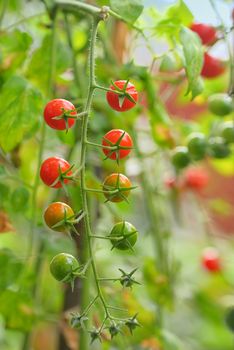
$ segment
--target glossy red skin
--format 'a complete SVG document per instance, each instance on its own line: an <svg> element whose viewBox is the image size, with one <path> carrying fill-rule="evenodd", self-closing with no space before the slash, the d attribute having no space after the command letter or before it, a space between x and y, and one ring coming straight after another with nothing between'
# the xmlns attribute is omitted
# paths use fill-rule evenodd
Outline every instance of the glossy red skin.
<svg viewBox="0 0 234 350"><path fill-rule="evenodd" d="M204 56L204 60L203 67L201 73L202 76L206 78L214 78L219 76L223 74L224 73L226 68L224 62L219 59L212 56L207 53L205 53Z"/></svg>
<svg viewBox="0 0 234 350"><path fill-rule="evenodd" d="M114 146L123 134L124 133L125 133L122 139L121 138L120 146L127 147L133 147L133 142L129 134L123 130L119 129L113 129L104 135L102 143L103 146ZM115 152L112 152L108 149L103 148L103 151L105 155L109 158L113 160L116 160L118 154L118 159L121 159L126 157L131 151L131 149L121 149ZM106 141L106 140L110 140L111 144Z"/></svg>
<svg viewBox="0 0 234 350"><path fill-rule="evenodd" d="M70 168L70 164L65 160L61 158L57 157L50 157L43 162L41 166L40 172L40 176L43 182L48 186L55 188L59 188L63 187L61 181L59 181L53 186L51 186L59 176L59 165L61 169L62 174ZM62 183L67 184L69 181L69 179L64 179ZM70 171L65 175L70 176L72 175L72 171Z"/></svg>
<svg viewBox="0 0 234 350"><path fill-rule="evenodd" d="M108 103L111 107L113 109L117 111L122 112L127 111L131 109L136 105L126 97L125 97L123 102L121 106L120 107L119 95L113 92L107 91L106 96ZM128 92L137 103L138 97L138 93L135 88L133 84L129 82L127 86L126 92ZM123 89L126 82L125 80L118 80L120 81L115 81L115 85L119 87L121 89ZM109 89L115 90L115 88L112 84Z"/></svg>
<svg viewBox="0 0 234 350"><path fill-rule="evenodd" d="M122 188L127 188L132 187L132 185L130 181L125 175L116 173L110 174L112 175L107 176L103 184L103 190L105 191L110 190L108 186L113 187L113 190L116 189L117 181L119 175L119 187ZM111 196L107 193L104 193L105 197L111 201L112 202L121 202L124 200L118 193L113 197L110 199ZM129 196L130 192L130 190L128 191L123 191L122 193L126 198ZM108 187L108 188L106 187L107 185Z"/></svg>
<svg viewBox="0 0 234 350"><path fill-rule="evenodd" d="M44 119L47 124L52 128L58 130L65 130L66 128L66 124L64 119L56 120L51 118L58 116L59 116L63 113L62 108L63 108L67 111L74 110L75 106L70 102L64 99L54 99L50 101L49 101L45 107L44 112ZM68 117L68 128L71 128L75 123L75 119L69 119ZM70 114L76 116L76 111L75 111Z"/></svg>
<svg viewBox="0 0 234 350"><path fill-rule="evenodd" d="M53 226L64 219L65 213L67 218L73 217L74 215L72 208L65 203L61 202L52 202L46 209L44 213L44 219L47 225L47 226L56 231L63 232L65 232L67 228L66 225L62 225L56 228L52 228L52 226Z"/></svg>
<svg viewBox="0 0 234 350"><path fill-rule="evenodd" d="M185 187L186 187L193 190L198 191L203 189L207 186L209 181L209 177L207 173L204 169L198 168L189 168L191 169L187 169L184 175L184 183Z"/></svg>
<svg viewBox="0 0 234 350"><path fill-rule="evenodd" d="M210 45L216 41L217 39L217 34L216 29L212 26L206 24L200 23L193 23L190 28L190 29L198 34L201 40L203 45Z"/></svg>
<svg viewBox="0 0 234 350"><path fill-rule="evenodd" d="M210 272L215 273L220 272L222 268L221 269L221 264L218 251L214 248L206 248L204 252L202 258L202 265L204 269Z"/></svg>

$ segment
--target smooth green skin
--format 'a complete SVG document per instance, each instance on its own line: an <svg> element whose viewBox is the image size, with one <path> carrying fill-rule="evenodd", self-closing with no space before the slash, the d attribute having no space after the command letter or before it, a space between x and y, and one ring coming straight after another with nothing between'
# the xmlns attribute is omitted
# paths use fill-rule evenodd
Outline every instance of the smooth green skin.
<svg viewBox="0 0 234 350"><path fill-rule="evenodd" d="M222 159L228 157L230 153L230 150L227 144L223 138L221 137L215 137L211 139L210 138L209 145L210 155L215 158L220 159Z"/></svg>
<svg viewBox="0 0 234 350"><path fill-rule="evenodd" d="M234 109L232 98L228 95L224 93L219 93L221 94L215 94L209 97L208 102L208 107L210 111L214 114L218 116L224 116L230 114Z"/></svg>
<svg viewBox="0 0 234 350"><path fill-rule="evenodd" d="M207 142L204 134L200 133L193 133L189 136L188 141L188 149L191 156L196 160L200 160L204 158L206 153L207 146Z"/></svg>
<svg viewBox="0 0 234 350"><path fill-rule="evenodd" d="M232 121L228 121L224 123L223 122L221 129L221 135L227 143L234 143L234 122Z"/></svg>
<svg viewBox="0 0 234 350"><path fill-rule="evenodd" d="M172 155L172 162L175 167L179 169L181 169L187 166L190 162L190 156L187 147L179 146L175 148Z"/></svg>
<svg viewBox="0 0 234 350"><path fill-rule="evenodd" d="M68 282L72 281L74 278L73 272L79 267L79 263L75 257L69 254L64 253L60 253L53 258L50 264L50 271L54 278L59 281Z"/></svg>
<svg viewBox="0 0 234 350"><path fill-rule="evenodd" d="M129 245L132 247L134 246L137 240L138 234L138 233L135 227L131 224L128 222L124 221L118 223L114 225L110 234L110 236L117 237L122 236L126 237L116 243L116 240L111 240L112 245L113 243L114 248L121 250L130 250ZM129 244L128 246L127 241Z"/></svg>

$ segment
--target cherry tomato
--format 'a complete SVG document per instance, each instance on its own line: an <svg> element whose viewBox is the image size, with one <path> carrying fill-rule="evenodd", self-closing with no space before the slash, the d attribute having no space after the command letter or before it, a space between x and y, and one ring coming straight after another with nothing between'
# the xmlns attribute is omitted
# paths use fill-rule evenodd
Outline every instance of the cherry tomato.
<svg viewBox="0 0 234 350"><path fill-rule="evenodd" d="M103 147L103 151L106 156L111 159L116 160L121 159L127 156L130 152L133 145L132 139L128 133L120 129L113 129L104 135L102 143L103 146L115 146L117 145L123 147L127 147L130 149L121 149L114 151Z"/></svg>
<svg viewBox="0 0 234 350"><path fill-rule="evenodd" d="M233 107L234 107L232 99L228 94L222 93L218 93L220 94L215 94L209 97L208 102L208 106L210 111L214 114L220 116L225 116L231 113L234 109Z"/></svg>
<svg viewBox="0 0 234 350"><path fill-rule="evenodd" d="M128 222L125 221L115 224L111 231L110 236L116 238L121 237L120 241L116 239L111 239L111 242L113 246L113 248L116 248L120 250L125 250L132 249L132 248L135 244L137 240L138 234L138 232L134 226Z"/></svg>
<svg viewBox="0 0 234 350"><path fill-rule="evenodd" d="M218 252L215 248L211 247L209 247L205 249L202 255L202 266L208 271L213 273L221 271L221 266L220 257Z"/></svg>
<svg viewBox="0 0 234 350"><path fill-rule="evenodd" d="M198 191L203 189L207 186L209 181L209 177L207 173L204 169L200 168L191 168L187 169L184 175L184 182L186 187L192 190Z"/></svg>
<svg viewBox="0 0 234 350"><path fill-rule="evenodd" d="M66 185L69 181L69 179L65 179L61 180L59 178L60 175L59 170L60 168L61 173L66 173L66 176L70 176L72 175L72 171L68 171L71 166L70 165L67 161L61 158L57 157L50 157L43 162L41 166L40 172L40 176L42 180L46 185L54 188L58 188L62 187L62 182ZM56 179L59 181L55 183Z"/></svg>
<svg viewBox="0 0 234 350"><path fill-rule="evenodd" d="M172 154L172 162L175 167L179 169L186 167L190 162L190 156L187 147L181 146L179 146L175 148Z"/></svg>
<svg viewBox="0 0 234 350"><path fill-rule="evenodd" d="M225 63L219 59L212 56L207 53L205 53L204 56L204 60L203 67L201 73L201 75L205 78L214 78L219 76L223 74L226 68L225 65Z"/></svg>
<svg viewBox="0 0 234 350"><path fill-rule="evenodd" d="M103 185L103 191L110 191L110 192L111 193L105 192L104 194L107 199L108 200L112 202L121 202L125 200L129 195L131 191L126 189L133 187L130 181L125 175L117 173L114 173L110 175L105 178ZM115 193L117 194L112 194L111 191L117 190L119 190Z"/></svg>
<svg viewBox="0 0 234 350"><path fill-rule="evenodd" d="M227 144L223 138L221 137L214 137L209 140L209 145L210 155L215 158L220 159L228 157L230 153L230 150Z"/></svg>
<svg viewBox="0 0 234 350"><path fill-rule="evenodd" d="M215 28L213 26L201 23L193 23L190 28L193 31L197 33L201 40L203 45L210 45L216 41L217 37L217 33Z"/></svg>
<svg viewBox="0 0 234 350"><path fill-rule="evenodd" d="M56 280L61 281L66 283L70 282L75 279L74 278L74 274L77 270L79 268L79 264L76 258L73 256L69 254L64 253L60 253L53 258L50 264L50 271L53 276Z"/></svg>
<svg viewBox="0 0 234 350"><path fill-rule="evenodd" d="M234 121L227 121L223 123L221 127L221 134L224 140L228 143L234 143Z"/></svg>
<svg viewBox="0 0 234 350"><path fill-rule="evenodd" d="M111 84L110 89L114 91L113 92L109 91L106 94L107 101L110 106L115 110L121 112L127 111L133 108L138 99L138 93L135 88L135 87L132 83L128 82L125 92L124 89L127 82L127 81L123 80L119 80L114 82L116 86L112 85ZM131 101L127 96L124 96L124 92L128 93L135 102ZM117 90L116 87L120 90L117 91L123 91L123 94L119 94L115 93L114 90Z"/></svg>
<svg viewBox="0 0 234 350"><path fill-rule="evenodd" d="M58 130L64 130L73 126L75 122L75 119L67 117L64 114L64 119L61 119L57 120L52 118L57 117L58 117L65 113L72 114L70 115L75 116L77 114L75 108L75 106L70 102L64 99L54 99L50 101L49 101L45 107L44 112L44 119L47 124L52 128ZM67 118L67 124L65 120L65 119Z"/></svg>
<svg viewBox="0 0 234 350"><path fill-rule="evenodd" d="M196 132L190 135L188 139L188 149L190 154L194 160L200 160L204 158L206 153L207 146L207 142L205 137L204 134Z"/></svg>
<svg viewBox="0 0 234 350"><path fill-rule="evenodd" d="M167 177L164 181L165 186L169 189L176 189L177 187L177 181L176 177L170 176L172 177Z"/></svg>
<svg viewBox="0 0 234 350"><path fill-rule="evenodd" d="M59 202L55 202L50 204L47 208L44 213L44 219L48 227L56 231L61 232L66 232L69 228L69 224L64 223L60 225L55 228L52 227L63 220L74 218L74 213L71 207L65 203Z"/></svg>

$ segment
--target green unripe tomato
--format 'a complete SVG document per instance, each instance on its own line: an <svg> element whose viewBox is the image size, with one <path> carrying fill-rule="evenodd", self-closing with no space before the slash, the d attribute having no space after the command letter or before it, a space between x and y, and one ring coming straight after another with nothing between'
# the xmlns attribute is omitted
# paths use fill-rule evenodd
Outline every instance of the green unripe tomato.
<svg viewBox="0 0 234 350"><path fill-rule="evenodd" d="M218 159L222 159L228 157L230 153L230 150L227 144L223 138L221 137L214 137L209 140L209 152L211 156Z"/></svg>
<svg viewBox="0 0 234 350"><path fill-rule="evenodd" d="M227 121L223 123L221 127L221 135L227 143L234 143L234 122L232 121Z"/></svg>
<svg viewBox="0 0 234 350"><path fill-rule="evenodd" d="M73 256L69 254L65 253L60 253L53 258L50 264L50 271L53 276L56 280L61 281L66 283L71 282L74 280L74 274L77 270L79 266L77 259Z"/></svg>
<svg viewBox="0 0 234 350"><path fill-rule="evenodd" d="M207 142L204 134L196 132L197 133L192 133L188 138L188 149L191 156L196 160L200 160L204 158L206 153L207 146Z"/></svg>
<svg viewBox="0 0 234 350"><path fill-rule="evenodd" d="M173 150L172 157L172 162L175 167L179 169L181 169L187 166L190 162L190 156L188 150L188 148L183 146L178 146Z"/></svg>
<svg viewBox="0 0 234 350"><path fill-rule="evenodd" d="M218 116L224 116L230 114L233 110L233 102L231 97L227 94L223 93L218 93L220 94L215 94L209 97L208 102L208 106L210 111L214 114Z"/></svg>
<svg viewBox="0 0 234 350"><path fill-rule="evenodd" d="M132 248L135 244L137 240L138 235L138 231L136 229L131 223L124 221L118 223L114 225L110 234L111 237L120 238L119 240L117 239L112 239L110 240L113 246L111 249L116 248L120 250L125 250L132 249Z"/></svg>

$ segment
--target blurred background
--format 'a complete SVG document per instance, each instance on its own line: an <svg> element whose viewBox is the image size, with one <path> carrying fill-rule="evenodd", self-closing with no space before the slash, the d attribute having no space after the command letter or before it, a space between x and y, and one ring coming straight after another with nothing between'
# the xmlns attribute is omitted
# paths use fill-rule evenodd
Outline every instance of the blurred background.
<svg viewBox="0 0 234 350"><path fill-rule="evenodd" d="M139 100L134 108L126 112L117 112L108 105L105 91L99 90L94 95L88 131L89 140L101 145L103 136L111 129L126 130L132 138L134 147L129 156L118 163L105 158L101 148L88 147L86 177L88 187L98 189L108 174L119 172L125 174L137 188L130 192L129 202L106 203L103 194L96 193L88 194L91 226L95 235L108 235L115 223L124 220L133 224L139 232L134 251L112 250L109 240L94 240L93 246L98 273L103 278L119 278L119 269L129 272L137 268L134 277L140 284L135 284L130 288L123 288L119 282L102 283L102 289L107 302L129 311L114 310L116 317L132 317L136 314L140 325L132 334L126 327L112 340L106 328L101 335L102 342L94 341L87 349L120 350L232 350L234 342L234 318L233 314L234 266L233 246L234 220L234 142L233 109L224 116L216 116L209 107L209 100L212 95L233 91L233 1L177 0L179 1L145 0L139 9L139 1L124 1L125 8L115 0L80 1L97 6L107 5L120 16L109 16L108 20L100 23L96 47L96 78L100 85L109 87L112 81L123 79L132 81L139 93ZM59 156L78 167L81 153L81 123L79 119L68 133L44 126L43 111L46 104L51 98L64 98L70 101L81 111L87 99L89 39L91 24L89 15L60 6L55 21L53 15L54 1L1 0L0 7L0 264L0 350L87 350L80 347L80 329L71 328L69 321L72 312L81 312L82 293L87 293L91 300L95 295L95 281L91 272L85 280L77 278L73 293L69 284L56 281L50 273L50 260L60 252L72 254L82 263L86 243L83 221L75 227L81 235L68 235L49 229L44 222L43 213L51 202L60 201L68 203L76 214L82 208L80 182L66 186L67 190L48 188L39 177L40 163L49 157ZM190 151L188 164L181 167L174 159L177 147L188 147L189 140L194 133L202 134L206 142L199 160ZM207 24L215 30L215 38L207 44L190 27L196 22ZM89 316L90 327L100 327L103 317L102 307L97 303ZM232 141L226 141L223 131L226 122L231 125ZM214 68L203 59L206 52L217 61ZM56 38L53 51L53 28Z"/></svg>

